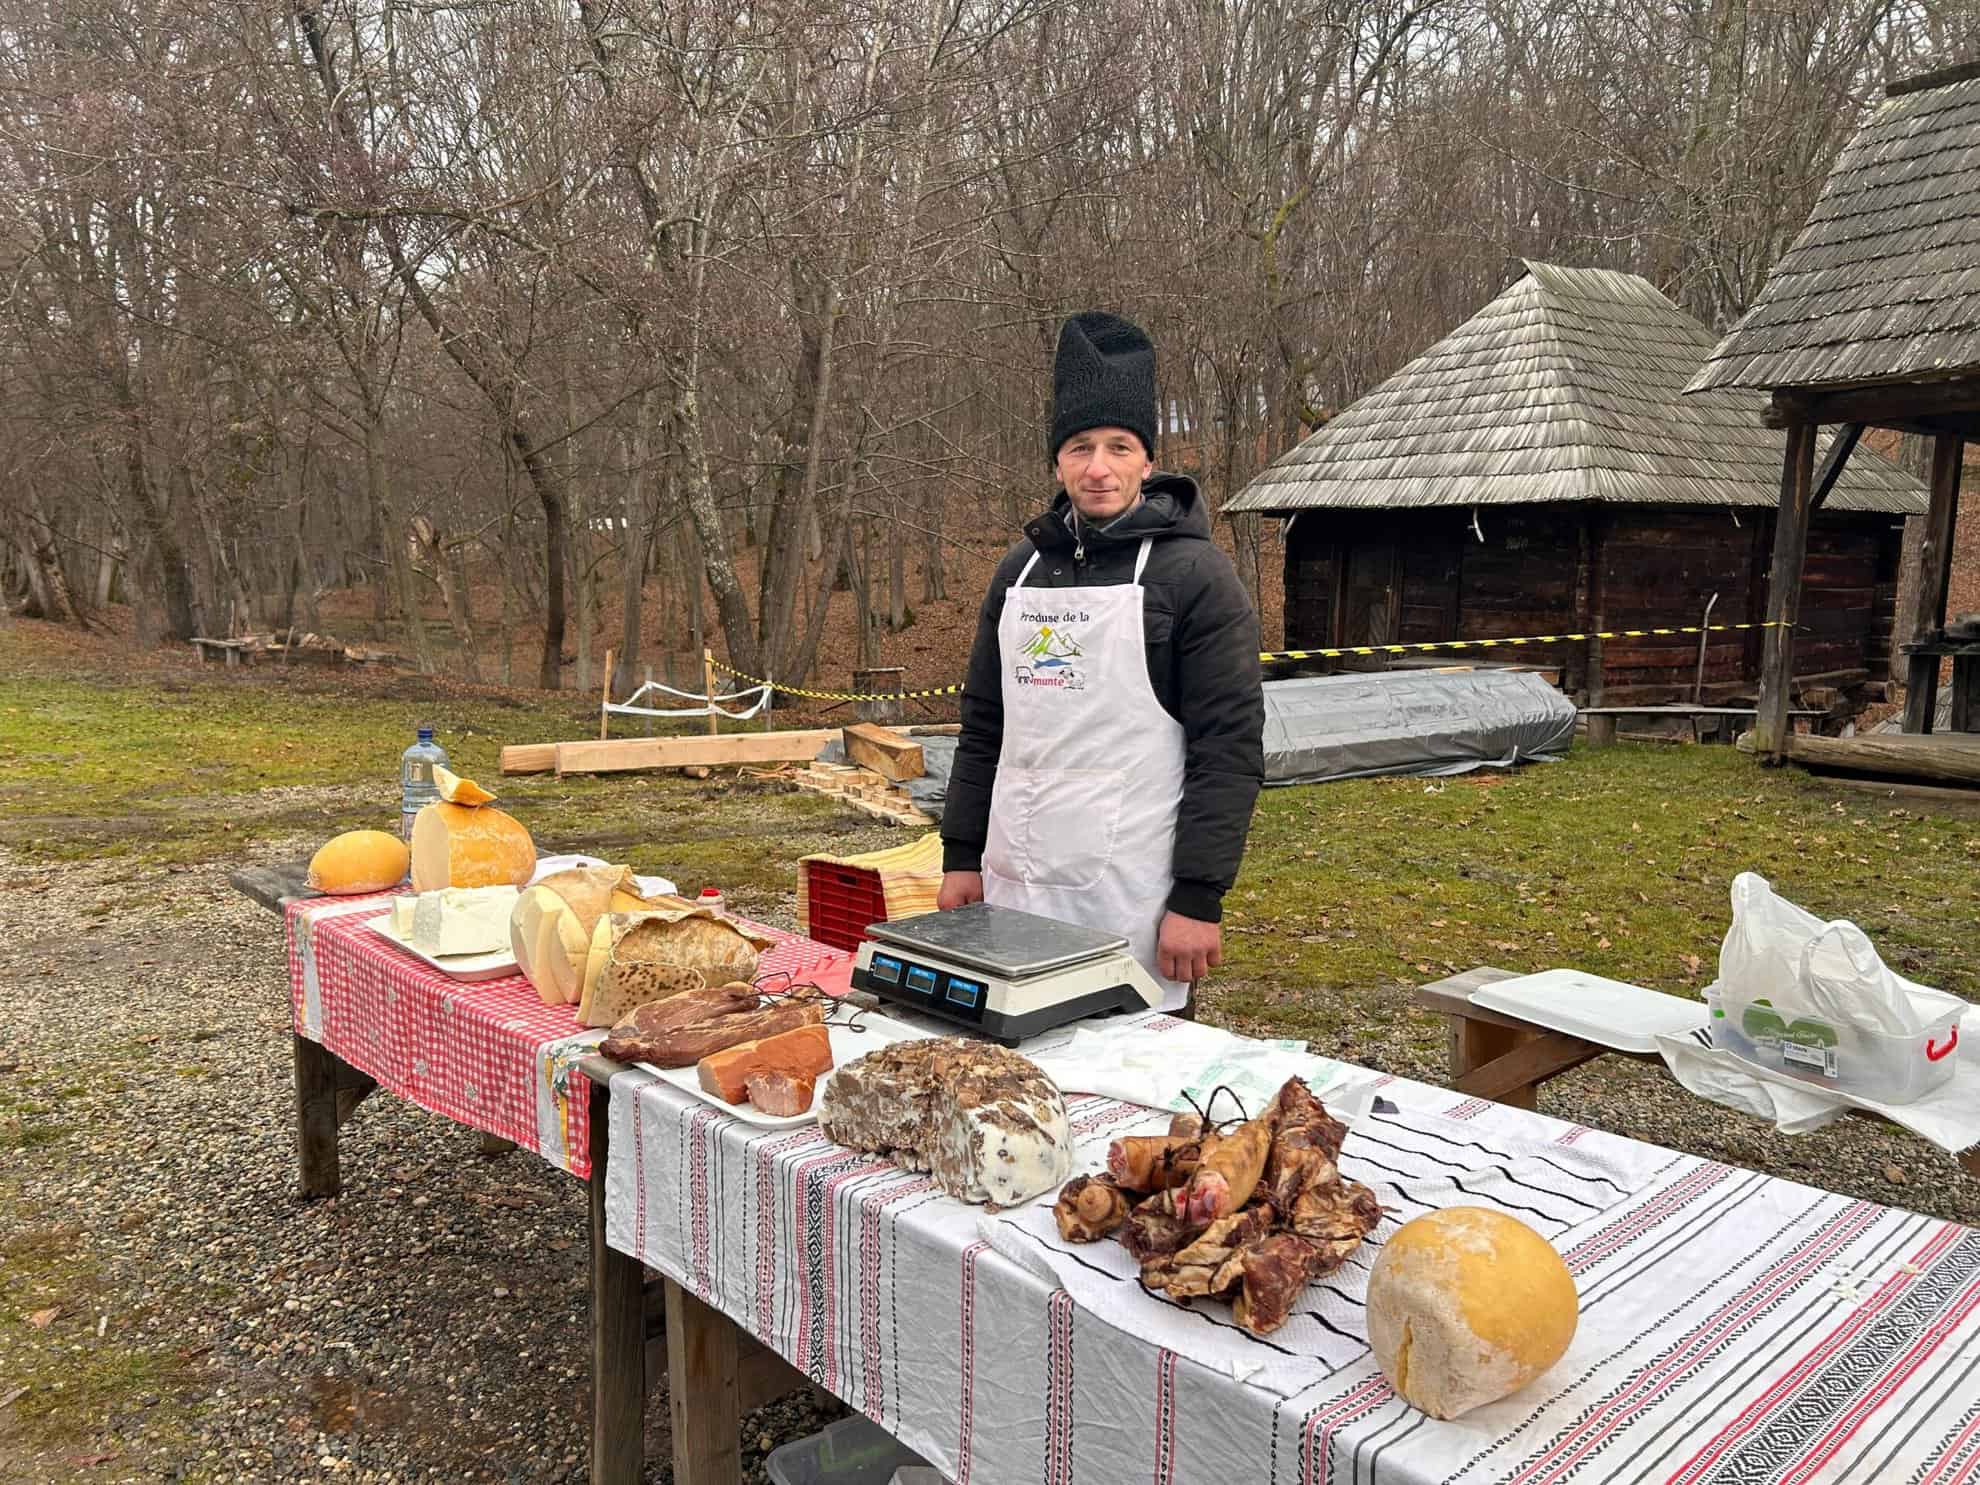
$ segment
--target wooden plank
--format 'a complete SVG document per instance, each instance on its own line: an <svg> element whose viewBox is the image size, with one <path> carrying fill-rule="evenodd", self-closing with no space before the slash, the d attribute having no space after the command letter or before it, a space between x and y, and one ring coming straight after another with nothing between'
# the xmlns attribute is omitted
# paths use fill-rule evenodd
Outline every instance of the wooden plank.
<svg viewBox="0 0 1980 1485"><path fill-rule="evenodd" d="M1863 774L1891 775L1909 779L1980 786L1980 736L1947 734L1927 736L1916 734L1873 734L1844 739L1801 734L1789 738L1789 754L1795 762L1815 767L1843 769Z"/></svg>
<svg viewBox="0 0 1980 1485"><path fill-rule="evenodd" d="M306 886L307 866L302 861L266 866L249 866L239 868L229 874L229 882L238 892L264 907L282 913L290 899L318 895Z"/></svg>
<svg viewBox="0 0 1980 1485"><path fill-rule="evenodd" d="M673 1441L673 1479L676 1485L741 1485L738 1331L728 1319L668 1278L665 1282L670 1415Z"/></svg>
<svg viewBox="0 0 1980 1485"><path fill-rule="evenodd" d="M1611 1048L1560 1032L1547 1030L1521 1040L1492 1060L1480 1063L1454 1080L1457 1091L1528 1109L1536 1107L1537 1084L1611 1052ZM1508 1035L1497 1028L1478 1028L1500 1038ZM1470 1027L1478 1024L1468 1021L1460 1024Z"/></svg>
<svg viewBox="0 0 1980 1485"><path fill-rule="evenodd" d="M587 1182L590 1273L592 1412L590 1479L593 1485L638 1485L643 1472L645 1368L644 1347L643 1267L639 1261L612 1248L606 1241L606 1175L609 1163L609 1073L601 1076L589 1071L589 1136L590 1174Z"/></svg>
<svg viewBox="0 0 1980 1485"><path fill-rule="evenodd" d="M1815 424L1803 421L1788 429L1784 459L1781 499L1768 587L1767 620L1760 677L1758 713L1754 730L1756 751L1763 761L1778 763L1784 755L1783 745L1789 734L1786 712L1790 699L1794 646L1793 626L1799 614L1802 573L1810 525Z"/></svg>
<svg viewBox="0 0 1980 1485"><path fill-rule="evenodd" d="M848 758L854 763L869 769L886 779L896 781L922 777L925 771L923 750L920 744L872 723L860 722L843 727L843 744Z"/></svg>
<svg viewBox="0 0 1980 1485"><path fill-rule="evenodd" d="M1967 377L1928 384L1912 383L1844 389L1819 397L1778 390L1761 418L1764 426L1783 429L1797 423L1859 423L1877 426L1913 425L1923 418L1980 411L1980 378Z"/></svg>
<svg viewBox="0 0 1980 1485"><path fill-rule="evenodd" d="M640 738L556 743L553 764L559 776L702 766L714 767L811 760L822 747L840 736L836 728L760 733L741 733L710 737Z"/></svg>
<svg viewBox="0 0 1980 1485"><path fill-rule="evenodd" d="M298 1158L300 1193L305 1200L337 1196L341 1190L338 1139L337 1098L337 1070L341 1061L325 1048L299 1033L292 1033L292 1050L297 1107Z"/></svg>
<svg viewBox="0 0 1980 1485"><path fill-rule="evenodd" d="M745 1412L812 1386L806 1376L773 1350L764 1346L746 1333L739 1332L739 1354L737 1378L738 1407Z"/></svg>
<svg viewBox="0 0 1980 1485"><path fill-rule="evenodd" d="M1919 578L1913 643L1929 642L1943 638L1956 533L1956 522L1964 441L1956 435L1940 435L1932 442L1931 499L1920 545ZM1906 701L1903 726L1905 733L1930 733L1936 709L1939 662L1914 653L1908 664Z"/></svg>
<svg viewBox="0 0 1980 1485"><path fill-rule="evenodd" d="M503 775L525 775L552 771L555 765L557 743L511 745L501 748L500 771Z"/></svg>
<svg viewBox="0 0 1980 1485"><path fill-rule="evenodd" d="M1818 775L1821 784L1861 793L1895 807L1904 807L1952 814L1964 817L1980 818L1980 791L1950 787L1832 774Z"/></svg>
<svg viewBox="0 0 1980 1485"><path fill-rule="evenodd" d="M339 1129L347 1124L357 1108L377 1087L376 1080L331 1054L335 1063L336 1101L336 1123Z"/></svg>

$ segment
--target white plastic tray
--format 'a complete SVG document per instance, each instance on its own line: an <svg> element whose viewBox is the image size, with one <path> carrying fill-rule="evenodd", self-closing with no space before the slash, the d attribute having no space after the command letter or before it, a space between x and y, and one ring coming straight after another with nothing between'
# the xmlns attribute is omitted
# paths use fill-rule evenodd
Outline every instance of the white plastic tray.
<svg viewBox="0 0 1980 1485"><path fill-rule="evenodd" d="M1658 1034L1680 1035L1708 1024L1709 1010L1706 1004L1571 969L1553 969L1492 983L1471 992L1468 998L1472 1003L1605 1046L1632 1053L1655 1054Z"/></svg>
<svg viewBox="0 0 1980 1485"><path fill-rule="evenodd" d="M858 1019L859 1030L839 1024L827 1025L834 1070L878 1048L897 1042L943 1034L921 1030L870 1010ZM696 1066L668 1069L640 1063L641 1067L677 1089L727 1112L747 1123L767 1128L789 1128L815 1122L817 1103L831 1074L818 1078L812 1109L794 1116L768 1115L749 1103L731 1104L701 1089Z"/></svg>
<svg viewBox="0 0 1980 1485"><path fill-rule="evenodd" d="M519 973L517 960L510 949L480 954L437 957L429 954L396 933L390 912L365 920L364 926L404 951L455 979L467 982L489 980Z"/></svg>

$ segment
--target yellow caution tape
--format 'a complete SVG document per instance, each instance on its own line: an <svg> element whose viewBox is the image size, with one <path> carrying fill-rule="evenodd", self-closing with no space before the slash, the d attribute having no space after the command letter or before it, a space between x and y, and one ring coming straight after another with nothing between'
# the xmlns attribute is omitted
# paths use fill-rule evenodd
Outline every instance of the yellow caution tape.
<svg viewBox="0 0 1980 1485"><path fill-rule="evenodd" d="M753 685L772 687L776 692L811 699L841 701L884 701L906 699L918 699L959 694L964 689L960 683L935 688L884 693L856 693L808 689L774 682L739 671L719 660L711 658L710 663L722 673Z"/></svg>
<svg viewBox="0 0 1980 1485"><path fill-rule="evenodd" d="M1259 659L1264 662L1379 655L1452 650L1480 649L1603 639L1680 635L1751 630L1785 626L1783 621L1763 621L1756 623L1717 624L1704 626L1679 626L1585 632L1570 632L1547 635L1490 639L1403 643L1261 652Z"/></svg>
<svg viewBox="0 0 1980 1485"><path fill-rule="evenodd" d="M1781 621L1575 632L1535 636L1316 648L1259 653L1260 663L1507 647L1580 641L1744 631L1787 626ZM711 658L710 664L722 673L753 685L772 686L777 692L811 699L837 701L876 701L929 698L961 694L963 687L960 683L932 688L886 693L859 693L808 689L776 683L743 672Z"/></svg>

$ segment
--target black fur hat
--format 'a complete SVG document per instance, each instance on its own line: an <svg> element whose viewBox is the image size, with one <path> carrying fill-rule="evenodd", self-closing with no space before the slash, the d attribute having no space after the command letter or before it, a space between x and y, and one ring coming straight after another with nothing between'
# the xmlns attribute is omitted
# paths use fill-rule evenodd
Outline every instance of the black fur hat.
<svg viewBox="0 0 1980 1485"><path fill-rule="evenodd" d="M1133 323L1109 313L1093 311L1075 315L1062 325L1054 361L1052 419L1047 454L1054 461L1061 447L1074 435L1096 427L1122 427L1137 434L1152 460L1154 454L1156 423L1156 390L1153 342Z"/></svg>

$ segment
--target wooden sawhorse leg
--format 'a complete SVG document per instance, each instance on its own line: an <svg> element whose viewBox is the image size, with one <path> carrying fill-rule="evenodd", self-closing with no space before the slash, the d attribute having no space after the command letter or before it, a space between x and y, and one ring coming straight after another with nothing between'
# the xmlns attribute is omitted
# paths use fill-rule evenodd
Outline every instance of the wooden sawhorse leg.
<svg viewBox="0 0 1980 1485"><path fill-rule="evenodd" d="M296 1095L300 1194L305 1200L337 1196L340 1192L339 1131L359 1105L376 1087L375 1080L300 1033L291 1033Z"/></svg>
<svg viewBox="0 0 1980 1485"><path fill-rule="evenodd" d="M606 1240L606 1186L609 1151L609 1089L593 1081L589 1085L588 1183L590 1274L592 1410L590 1485L639 1485L644 1463L645 1333L641 1262L610 1247Z"/></svg>

